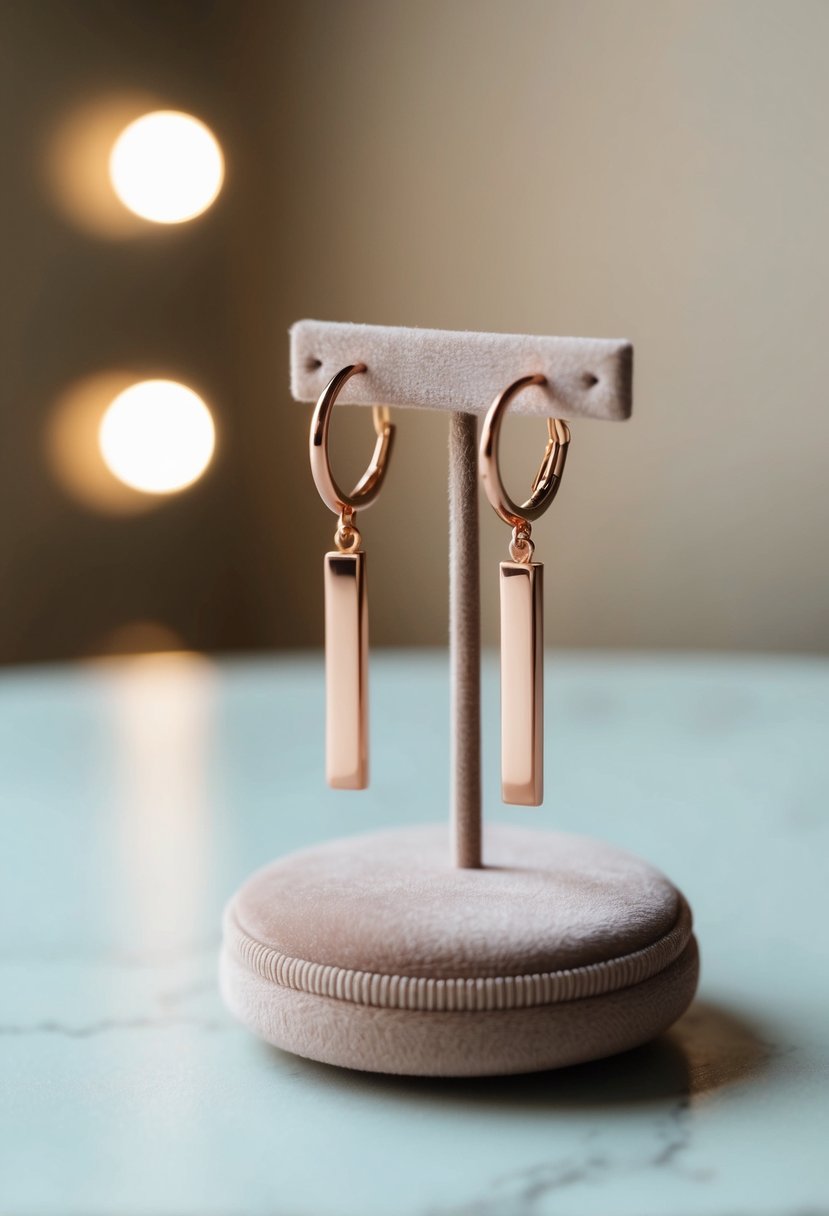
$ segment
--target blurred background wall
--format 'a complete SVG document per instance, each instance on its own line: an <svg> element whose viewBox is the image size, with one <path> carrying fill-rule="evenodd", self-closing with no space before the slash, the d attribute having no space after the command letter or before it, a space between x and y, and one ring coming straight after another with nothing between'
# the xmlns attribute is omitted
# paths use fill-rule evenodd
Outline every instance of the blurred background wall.
<svg viewBox="0 0 829 1216"><path fill-rule="evenodd" d="M3 140L2 423L0 661L15 662L168 647L239 649L318 645L322 634L321 558L334 526L309 480L306 450L309 407L292 404L287 391L287 326L302 316L431 327L630 337L636 345L635 418L627 424L577 423L563 491L535 535L548 571L548 641L557 645L825 650L829 644L826 355L829 187L829 6L822 0L629 0L336 0L209 3L205 0L3 0L0 4L0 120ZM446 628L445 418L399 415L399 444L387 488L362 528L372 565L372 636L375 644L442 644ZM147 377L181 380L204 398L216 424L215 458L191 487L165 496L127 489L103 466L96 433L103 409L120 388ZM227 172L217 201L191 223L157 224L132 216L116 199L104 172L109 146L128 121L154 109L182 110L203 120L221 144ZM482 504L484 623L491 642L497 626L497 563L505 554L506 530ZM343 410L336 418L336 452L343 477L362 468L372 437L367 413ZM510 483L516 494L539 460L543 427L513 420L508 429Z"/></svg>

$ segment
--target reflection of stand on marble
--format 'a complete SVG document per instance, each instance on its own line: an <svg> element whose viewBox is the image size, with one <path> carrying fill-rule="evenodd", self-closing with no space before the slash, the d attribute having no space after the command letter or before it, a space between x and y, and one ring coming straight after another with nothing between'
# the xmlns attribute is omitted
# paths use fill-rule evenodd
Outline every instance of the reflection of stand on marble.
<svg viewBox="0 0 829 1216"><path fill-rule="evenodd" d="M450 866L439 829L401 829L329 844L277 861L247 881L227 910L222 972L224 996L232 1010L266 1040L310 1058L366 1070L431 1075L481 1075L536 1070L600 1057L643 1043L673 1022L687 1007L696 988L698 965L688 906L670 882L644 863L595 840L519 829L489 831L483 856L481 831L477 421L499 391L523 374L543 373L548 383L523 392L514 413L625 419L631 406L631 349L626 342L475 334L302 322L292 330L292 390L297 400L313 401L333 375L348 364L365 363L367 371L344 386L340 399L345 404L408 406L450 410L450 642L452 677L452 817L455 867Z"/></svg>

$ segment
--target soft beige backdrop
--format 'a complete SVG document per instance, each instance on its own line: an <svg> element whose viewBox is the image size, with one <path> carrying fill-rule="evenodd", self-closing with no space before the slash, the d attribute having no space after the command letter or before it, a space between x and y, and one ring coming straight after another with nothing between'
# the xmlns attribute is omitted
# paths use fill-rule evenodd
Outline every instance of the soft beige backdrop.
<svg viewBox="0 0 829 1216"><path fill-rule="evenodd" d="M630 424L579 424L561 497L537 534L539 555L550 564L548 636L554 643L592 645L825 649L829 640L827 561L829 174L829 5L823 3L503 2L488 0L393 4L304 4L277 47L278 29L262 53L287 85L288 109L274 118L274 145L286 148L266 169L286 185L290 243L276 245L261 269L273 288L275 343L288 314L456 328L628 336L636 343L635 416ZM401 419L397 466L363 530L372 563L374 638L386 642L440 642L445 634L444 420L411 415ZM301 455L306 410L280 399L275 406L297 468L284 490L309 506L306 542L282 541L302 572L293 590L317 627L317 550L327 541L331 521L314 502ZM483 576L488 637L494 639L497 560L503 555L505 530L485 509ZM345 422L355 468L369 441L368 418ZM528 426L518 440L528 473L541 443L540 428Z"/></svg>
<svg viewBox="0 0 829 1216"><path fill-rule="evenodd" d="M331 0L163 3L44 0L31 7L1 0L6 167L3 315L3 482L9 498L0 523L0 658L42 658L114 648L132 621L152 621L184 644L208 649L319 645L322 633L321 555L331 540L332 518L317 500L306 465L307 408L289 401L287 327L300 316L451 328L630 337L636 345L635 414L631 423L576 425L564 488L536 536L548 573L547 639L553 644L825 650L829 644L827 529L829 269L829 5L823 0ZM75 109L125 92L198 114L215 129L227 154L228 182L216 206L194 224L99 238L64 216L40 168L56 127ZM79 377L126 368L182 378L202 391L216 414L220 443L216 465L195 488L136 516L107 517L79 504L54 481L44 444L56 400ZM386 492L363 522L371 573L373 642L442 644L446 631L445 418L399 415L399 445ZM482 507L485 636L495 641L497 573L507 530ZM343 409L335 426L341 470L359 471L371 440L368 415ZM511 423L507 437L514 493L536 465L543 427Z"/></svg>

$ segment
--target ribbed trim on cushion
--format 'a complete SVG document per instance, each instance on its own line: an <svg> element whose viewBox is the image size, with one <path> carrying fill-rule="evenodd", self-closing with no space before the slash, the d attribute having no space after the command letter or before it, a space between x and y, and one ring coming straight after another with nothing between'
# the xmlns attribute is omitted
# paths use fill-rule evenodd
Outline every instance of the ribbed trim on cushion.
<svg viewBox="0 0 829 1216"><path fill-rule="evenodd" d="M575 968L534 974L464 978L433 978L371 973L311 962L283 954L251 937L240 925L231 906L225 918L225 941L228 948L256 975L282 987L357 1004L392 1009L451 1012L501 1010L553 1004L597 996L641 983L665 969L681 955L691 937L692 921L689 905L681 898L677 921L669 932L649 946L614 959Z"/></svg>

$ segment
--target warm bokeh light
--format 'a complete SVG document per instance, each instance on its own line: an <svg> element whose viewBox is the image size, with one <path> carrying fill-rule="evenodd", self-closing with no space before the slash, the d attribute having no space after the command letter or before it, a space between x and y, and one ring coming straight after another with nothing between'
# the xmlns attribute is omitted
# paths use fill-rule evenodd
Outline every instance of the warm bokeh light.
<svg viewBox="0 0 829 1216"><path fill-rule="evenodd" d="M147 92L122 91L102 94L77 105L64 108L54 116L54 126L47 132L39 155L41 172L48 195L61 212L75 225L99 239L134 239L147 234L147 224L123 205L113 190L109 167L112 148L119 134L138 117L160 108L160 97Z"/></svg>
<svg viewBox="0 0 829 1216"><path fill-rule="evenodd" d="M149 494L164 494L183 489L197 480L209 464L215 447L215 431L212 416L202 399L185 385L170 380L148 380L134 384L117 395L104 414L99 431L100 450L106 464L113 474L128 486Z"/></svg>
<svg viewBox="0 0 829 1216"><path fill-rule="evenodd" d="M109 161L110 176L115 193L127 208L144 219L159 223L172 224L190 220L205 211L217 197L223 181L224 165L221 149L211 131L197 118L177 111L155 111L134 120L122 132L113 146Z"/></svg>

